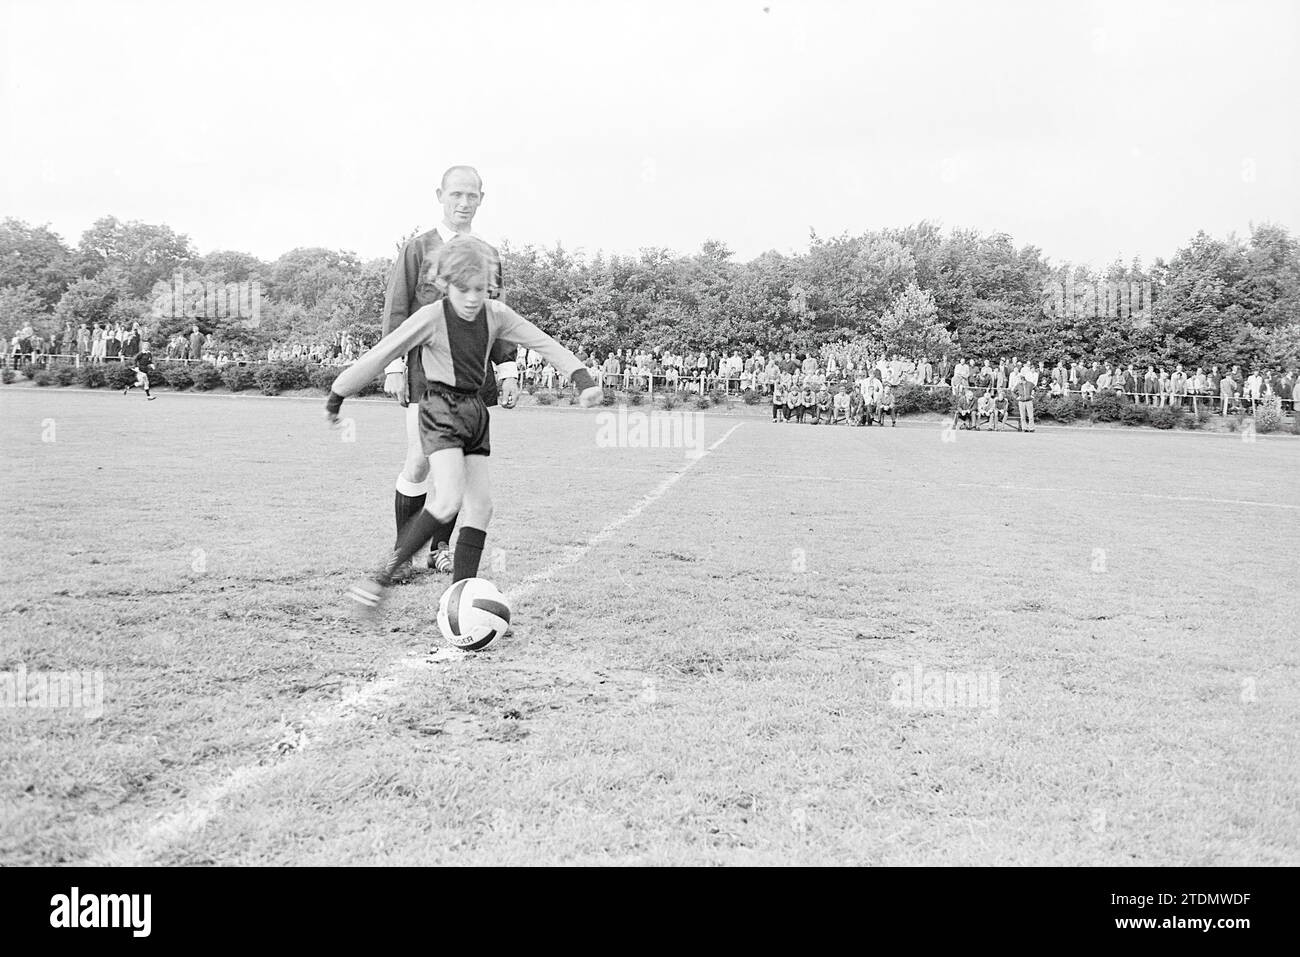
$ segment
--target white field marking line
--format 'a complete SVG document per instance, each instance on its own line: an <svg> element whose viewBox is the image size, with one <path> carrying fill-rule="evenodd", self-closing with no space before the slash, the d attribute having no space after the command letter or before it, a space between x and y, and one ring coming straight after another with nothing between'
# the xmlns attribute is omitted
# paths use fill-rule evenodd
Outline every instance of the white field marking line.
<svg viewBox="0 0 1300 957"><path fill-rule="evenodd" d="M157 851L205 826L218 814L220 806L228 797L257 786L277 772L283 765L283 757L271 757L258 764L236 768L223 780L205 789L177 810L163 816L126 845L102 850L85 862L89 866L138 866L149 862ZM294 725L300 729L297 746L289 750L295 753L309 746L311 740L306 731L321 731L347 722L358 716L365 705L384 697L425 666L425 659L408 657L396 660L386 674L329 708L309 714ZM584 544L570 549L564 556L543 571L528 578L510 593L512 598L521 598L565 568L569 567L660 498L683 476L730 437L744 423L737 423L705 451L668 477L623 515L607 524ZM445 656L440 660L455 661L464 660L464 656Z"/></svg>
<svg viewBox="0 0 1300 957"><path fill-rule="evenodd" d="M1032 487L1006 484L956 483L957 488L978 488L1029 492L1070 493L1108 497L1135 497L1168 501L1250 506L1300 510L1300 505L1291 504L1192 496L1176 496L1159 494L1110 490Z"/></svg>
<svg viewBox="0 0 1300 957"><path fill-rule="evenodd" d="M104 848L85 862L85 866L106 867L141 866L150 862L154 854L177 840L206 826L218 813L221 804L231 796L256 787L276 773L282 765L284 757L268 757L257 764L238 767L219 782L204 789L178 809L161 817L129 843ZM362 706L385 695L403 683L403 674L391 670L362 689L345 694L342 700L330 708L309 714L300 721L298 743L291 751L301 750L311 744L306 732L346 723L360 714Z"/></svg>
<svg viewBox="0 0 1300 957"><path fill-rule="evenodd" d="M666 494L671 487L697 464L729 438L744 423L737 423L700 455L688 460L686 465L671 474L623 515L607 524L584 544L570 548L565 556L542 571L528 577L512 590L507 597L518 600L531 593L539 584L554 577L554 575L577 562L596 546L607 539L619 528L636 517L650 505Z"/></svg>

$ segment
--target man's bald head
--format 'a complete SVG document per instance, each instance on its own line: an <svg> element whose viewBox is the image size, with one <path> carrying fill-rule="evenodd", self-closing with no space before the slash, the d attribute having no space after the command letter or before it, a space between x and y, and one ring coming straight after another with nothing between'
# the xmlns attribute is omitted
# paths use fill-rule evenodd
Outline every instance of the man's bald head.
<svg viewBox="0 0 1300 957"><path fill-rule="evenodd" d="M478 190L481 192L482 188L482 181L481 177L476 169L470 166L464 165L456 165L447 169L444 173L440 182L440 189L446 189L450 178L458 174L473 177Z"/></svg>

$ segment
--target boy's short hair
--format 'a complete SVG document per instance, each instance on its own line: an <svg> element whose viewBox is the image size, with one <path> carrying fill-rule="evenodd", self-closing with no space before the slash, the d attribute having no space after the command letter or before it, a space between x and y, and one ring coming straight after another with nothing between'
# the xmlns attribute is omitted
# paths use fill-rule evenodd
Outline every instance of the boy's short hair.
<svg viewBox="0 0 1300 957"><path fill-rule="evenodd" d="M449 284L464 288L471 282L482 278L486 274L489 288L494 287L496 278L494 249L482 240L472 236L458 235L438 249L435 270L435 278L444 291Z"/></svg>

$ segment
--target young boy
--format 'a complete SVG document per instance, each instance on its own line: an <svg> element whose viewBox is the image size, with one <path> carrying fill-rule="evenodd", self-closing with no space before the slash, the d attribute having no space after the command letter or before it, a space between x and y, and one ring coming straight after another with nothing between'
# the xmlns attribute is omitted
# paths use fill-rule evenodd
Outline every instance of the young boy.
<svg viewBox="0 0 1300 957"><path fill-rule="evenodd" d="M335 424L343 399L360 391L392 360L418 347L426 386L419 404L419 432L422 449L429 459L433 491L424 507L407 521L384 567L373 578L348 589L361 615L377 616L398 570L431 541L447 541L459 512L462 523L453 561L453 581L476 577L492 510L487 458L490 454L489 413L481 394L492 349L498 339L537 350L581 390L579 401L585 408L600 402L603 394L580 359L503 303L488 298L493 251L485 242L470 236L457 236L438 249L434 278L444 297L422 307L336 378L326 405L327 419Z"/></svg>
<svg viewBox="0 0 1300 957"><path fill-rule="evenodd" d="M876 410L880 426L883 427L884 416L887 411L890 416L891 420L891 428L896 426L896 417L894 404L895 400L895 390L898 383L892 373L884 378L877 396Z"/></svg>
<svg viewBox="0 0 1300 957"><path fill-rule="evenodd" d="M865 401L859 388L853 388L849 395L849 424L856 426L863 426L865 415Z"/></svg>
<svg viewBox="0 0 1300 957"><path fill-rule="evenodd" d="M772 396L772 422L783 421L786 419L786 391L778 383L774 389Z"/></svg>
<svg viewBox="0 0 1300 957"><path fill-rule="evenodd" d="M134 383L124 388L123 393L124 397L132 388L143 387L148 402L155 399L150 390L149 372L155 368L152 356L149 350L149 345L146 341L142 346L141 350L135 357L134 361L136 368L136 378Z"/></svg>

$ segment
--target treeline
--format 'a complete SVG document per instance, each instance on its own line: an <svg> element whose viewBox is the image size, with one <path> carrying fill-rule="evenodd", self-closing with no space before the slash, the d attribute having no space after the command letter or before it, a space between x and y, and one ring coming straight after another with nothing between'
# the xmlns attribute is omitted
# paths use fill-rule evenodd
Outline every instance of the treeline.
<svg viewBox="0 0 1300 957"><path fill-rule="evenodd" d="M636 256L587 255L565 249L503 246L507 301L566 343L595 351L644 345L681 351L814 350L828 344L853 343L869 351L1033 357L1050 363L1062 358L1294 367L1300 360L1300 246L1283 226L1255 225L1248 239L1198 234L1166 261L1117 263L1102 271L1050 263L1036 246L1018 246L1007 236L922 224L826 239L813 234L807 252L791 255L769 252L742 264L722 242L711 241L689 256L648 248ZM26 323L45 336L66 322L143 323L155 345L195 323L224 344L259 349L273 342L315 342L345 331L376 339L391 259L362 260L349 251L297 248L270 262L235 250L200 254L188 238L168 226L99 219L72 248L48 228L6 218L0 228L0 333L9 338ZM189 299L176 294L178 273L187 288L210 291ZM210 290L227 288L231 296L214 300ZM246 314L252 298L258 315Z"/></svg>

